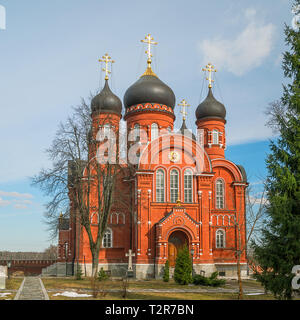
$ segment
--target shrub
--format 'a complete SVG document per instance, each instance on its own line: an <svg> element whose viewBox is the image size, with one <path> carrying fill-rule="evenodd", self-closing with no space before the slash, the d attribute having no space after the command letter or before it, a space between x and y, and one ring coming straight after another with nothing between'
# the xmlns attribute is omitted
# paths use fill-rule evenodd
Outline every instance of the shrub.
<svg viewBox="0 0 300 320"><path fill-rule="evenodd" d="M175 282L182 285L186 285L190 283L192 283L192 262L190 256L189 250L186 245L183 249L179 250L177 257L176 262L174 273L174 278Z"/></svg>
<svg viewBox="0 0 300 320"><path fill-rule="evenodd" d="M100 281L107 280L109 276L107 275L103 269L102 267L98 273L98 278L97 276L98 281Z"/></svg>
<svg viewBox="0 0 300 320"><path fill-rule="evenodd" d="M223 279L218 279L218 272L214 272L210 277L206 277L201 275L197 275L193 277L193 283L196 285L210 286L217 287L225 284L227 282Z"/></svg>
<svg viewBox="0 0 300 320"><path fill-rule="evenodd" d="M163 281L165 282L169 282L169 261L167 260L165 264L164 269Z"/></svg>
<svg viewBox="0 0 300 320"><path fill-rule="evenodd" d="M97 277L92 277L90 278L92 291L93 298L97 299L96 298L98 297L99 291L99 287L100 285L96 278Z"/></svg>
<svg viewBox="0 0 300 320"><path fill-rule="evenodd" d="M77 270L75 276L77 281L78 280L82 280L83 273L80 265L78 265Z"/></svg>

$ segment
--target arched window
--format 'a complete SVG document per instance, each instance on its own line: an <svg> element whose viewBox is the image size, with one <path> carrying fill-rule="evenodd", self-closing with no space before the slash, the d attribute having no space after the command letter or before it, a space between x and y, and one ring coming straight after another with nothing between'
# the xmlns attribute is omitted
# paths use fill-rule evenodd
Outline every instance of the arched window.
<svg viewBox="0 0 300 320"><path fill-rule="evenodd" d="M153 141L158 138L159 134L158 127L159 126L155 123L154 122L151 126L151 141Z"/></svg>
<svg viewBox="0 0 300 320"><path fill-rule="evenodd" d="M135 124L134 129L134 141L140 140L140 126L139 124Z"/></svg>
<svg viewBox="0 0 300 320"><path fill-rule="evenodd" d="M98 224L98 214L99 213L95 212L93 214L92 212L91 219L91 224Z"/></svg>
<svg viewBox="0 0 300 320"><path fill-rule="evenodd" d="M113 212L112 214L111 212L110 219L110 224L125 224L126 220L125 214L123 213L119 213Z"/></svg>
<svg viewBox="0 0 300 320"><path fill-rule="evenodd" d="M170 125L167 129L168 133L170 134L172 131L172 129Z"/></svg>
<svg viewBox="0 0 300 320"><path fill-rule="evenodd" d="M68 255L69 245L68 247L68 242L65 242L64 247L64 255L66 259Z"/></svg>
<svg viewBox="0 0 300 320"><path fill-rule="evenodd" d="M204 129L197 129L197 141L203 148L204 144Z"/></svg>
<svg viewBox="0 0 300 320"><path fill-rule="evenodd" d="M193 174L191 170L190 169L186 169L184 173L184 202L187 203L192 203L193 201Z"/></svg>
<svg viewBox="0 0 300 320"><path fill-rule="evenodd" d="M112 248L113 246L112 231L109 227L105 232L103 238L103 242L102 244L104 248Z"/></svg>
<svg viewBox="0 0 300 320"><path fill-rule="evenodd" d="M109 139L110 137L111 129L111 125L109 124L105 124L104 127L104 139Z"/></svg>
<svg viewBox="0 0 300 320"><path fill-rule="evenodd" d="M175 169L174 168L171 172L170 177L170 199L172 203L176 203L179 198L179 174L177 170Z"/></svg>
<svg viewBox="0 0 300 320"><path fill-rule="evenodd" d="M225 248L225 231L220 229L216 231L216 248Z"/></svg>
<svg viewBox="0 0 300 320"><path fill-rule="evenodd" d="M162 169L158 169L156 173L156 202L165 202L165 174L163 170Z"/></svg>
<svg viewBox="0 0 300 320"><path fill-rule="evenodd" d="M213 130L213 142L211 143L215 144L219 144L219 132L217 130Z"/></svg>
<svg viewBox="0 0 300 320"><path fill-rule="evenodd" d="M224 193L225 195L224 187L224 183L222 179L218 179L216 182L216 208L219 209L224 209Z"/></svg>

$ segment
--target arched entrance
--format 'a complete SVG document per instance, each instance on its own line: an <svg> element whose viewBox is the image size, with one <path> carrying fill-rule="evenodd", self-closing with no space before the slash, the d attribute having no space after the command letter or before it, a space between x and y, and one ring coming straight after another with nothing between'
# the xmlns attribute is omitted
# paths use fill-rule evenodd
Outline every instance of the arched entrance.
<svg viewBox="0 0 300 320"><path fill-rule="evenodd" d="M189 243L187 235L182 231L174 231L170 236L168 242L168 258L170 267L174 267L176 261L178 250L182 248L186 245L188 246Z"/></svg>

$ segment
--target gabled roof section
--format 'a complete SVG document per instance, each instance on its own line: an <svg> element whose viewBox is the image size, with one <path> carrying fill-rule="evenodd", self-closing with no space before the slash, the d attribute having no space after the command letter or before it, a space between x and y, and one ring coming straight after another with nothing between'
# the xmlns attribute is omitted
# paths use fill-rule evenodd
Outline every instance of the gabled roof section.
<svg viewBox="0 0 300 320"><path fill-rule="evenodd" d="M200 224L200 223L193 219L190 215L186 213L185 209L182 207L176 206L178 207L173 208L171 212L170 212L157 223L160 224L162 223L174 214L177 214L175 209L177 208L178 209L183 209L184 215L194 223L198 225Z"/></svg>

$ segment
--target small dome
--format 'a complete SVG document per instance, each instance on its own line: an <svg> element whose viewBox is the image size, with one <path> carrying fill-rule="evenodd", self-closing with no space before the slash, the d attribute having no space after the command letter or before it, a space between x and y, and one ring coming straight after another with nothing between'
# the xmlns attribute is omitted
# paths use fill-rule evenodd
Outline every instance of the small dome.
<svg viewBox="0 0 300 320"><path fill-rule="evenodd" d="M192 133L193 132L186 127L186 123L184 119L181 127L177 133L179 134L183 134L181 135L186 136L196 141L196 138L195 135Z"/></svg>
<svg viewBox="0 0 300 320"><path fill-rule="evenodd" d="M124 96L124 102L125 108L131 107L131 106L144 103L154 103L161 104L165 105L174 109L176 101L174 93L170 87L169 87L158 78L149 67L148 68L144 75L127 90Z"/></svg>
<svg viewBox="0 0 300 320"><path fill-rule="evenodd" d="M122 103L120 99L115 95L114 95L110 89L108 84L108 80L105 80L105 84L104 87L101 92L92 99L91 106L92 112L109 113L115 113L121 115L122 111Z"/></svg>
<svg viewBox="0 0 300 320"><path fill-rule="evenodd" d="M246 184L247 180L247 174L245 168L241 165L237 165L237 166L239 169L243 178L242 182L245 182Z"/></svg>
<svg viewBox="0 0 300 320"><path fill-rule="evenodd" d="M226 111L225 106L214 98L211 88L209 88L209 92L207 97L198 107L196 111L196 116L197 120L204 118L220 118L225 120L226 115Z"/></svg>

